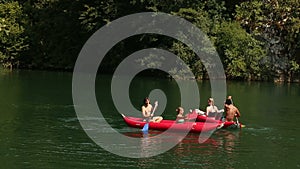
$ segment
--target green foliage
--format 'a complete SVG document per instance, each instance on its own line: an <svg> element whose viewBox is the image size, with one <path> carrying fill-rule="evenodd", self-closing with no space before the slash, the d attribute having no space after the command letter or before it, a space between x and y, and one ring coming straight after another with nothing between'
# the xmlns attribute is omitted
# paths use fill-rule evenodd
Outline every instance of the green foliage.
<svg viewBox="0 0 300 169"><path fill-rule="evenodd" d="M1 3L0 6L0 61L3 65L5 67L9 67L11 70L13 66L18 66L19 62L19 58L21 53L22 52L28 48L28 45L26 41L27 37L24 34L24 29L23 25L25 21L24 20L24 14L22 13L22 9L18 2L7 2L5 3Z"/></svg>
<svg viewBox="0 0 300 169"><path fill-rule="evenodd" d="M268 55L270 63L272 66L270 71L277 72L286 76L286 80L291 78L287 76L289 76L295 71L294 67L295 63L299 64L299 59L297 59L297 52L299 48L300 44L299 38L300 20L300 5L299 0L278 0L274 1L264 0L262 1L258 0L255 0L242 3L237 7L237 11L236 18L251 34L255 34L257 38L265 43L265 47L268 51Z"/></svg>
<svg viewBox="0 0 300 169"><path fill-rule="evenodd" d="M86 40L97 30L104 25L120 17L134 13L152 11L169 13L186 19L202 30L206 34L217 49L224 65L226 74L229 79L240 79L253 80L266 79L283 74L289 79L300 73L300 53L300 5L299 0L244 0L240 1L236 0L229 1L221 0L181 0L171 1L149 0L97 0L91 1L75 0L38 0L34 1L2 0L0 4L0 62L7 67L16 67L40 69L55 69L72 70L78 54ZM112 72L125 57L138 50L153 47L161 48L172 52L180 57L192 70L198 79L208 78L204 65L191 49L184 44L168 37L153 35L141 35L128 38L120 42L108 53L108 57L104 58L101 66L104 72ZM209 54L215 49L202 47L200 51ZM205 65L213 65L213 61L205 60ZM148 58L139 61L145 65ZM181 70L172 70L184 74Z"/></svg>
<svg viewBox="0 0 300 169"><path fill-rule="evenodd" d="M262 68L260 64L259 64L265 56L265 52L262 47L260 42L251 37L251 35L246 32L237 22L224 22L221 26L220 30L218 34L217 44L218 50L223 60L227 77L232 78L238 79L253 80L261 78L261 70Z"/></svg>
<svg viewBox="0 0 300 169"><path fill-rule="evenodd" d="M26 27L25 33L28 35L31 46L27 52L23 54L24 58L22 58L21 67L39 69L53 69L72 70L78 54L88 35L81 31L82 27L79 20L79 11L83 9L82 2L70 0L63 1L55 0L39 0L34 2L30 1L26 1L23 5L24 12L28 15L30 19Z"/></svg>
<svg viewBox="0 0 300 169"><path fill-rule="evenodd" d="M84 9L81 13L79 19L81 22L81 23L88 32L97 30L98 29L105 24L110 22L112 18L116 17L117 11L117 3L116 3L112 0L97 0L95 1L94 1L90 4L83 4L84 8Z"/></svg>
<svg viewBox="0 0 300 169"><path fill-rule="evenodd" d="M200 60L190 48L182 43L177 41L173 41L173 44L171 48L171 51L178 56L190 67L196 78L201 79L207 78L206 77L206 71L203 64ZM200 8L195 9L189 8L180 8L178 12L174 12L171 14L177 15L187 20L192 23L199 28L200 28L203 33L209 34L212 23L210 19L209 18L209 14L204 9L199 7Z"/></svg>
<svg viewBox="0 0 300 169"><path fill-rule="evenodd" d="M192 8L182 8L177 12L172 12L173 15L176 15L181 17L187 20L192 23L199 28L205 33L209 33L210 30L209 30L212 23L210 19L209 20L209 16L208 12L204 11L203 8L198 8L197 10Z"/></svg>

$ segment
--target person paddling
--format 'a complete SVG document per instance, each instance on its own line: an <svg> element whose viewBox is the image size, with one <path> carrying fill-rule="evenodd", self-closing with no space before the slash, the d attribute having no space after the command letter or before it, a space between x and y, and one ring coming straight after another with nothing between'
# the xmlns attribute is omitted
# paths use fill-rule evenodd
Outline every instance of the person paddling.
<svg viewBox="0 0 300 169"><path fill-rule="evenodd" d="M233 105L232 97L230 96L229 95L225 102L224 107L226 114L225 118L227 122L232 122L234 121L234 117L240 117L241 115L238 108Z"/></svg>
<svg viewBox="0 0 300 169"><path fill-rule="evenodd" d="M153 122L160 122L163 118L160 116L154 116L153 118L152 109L153 108L151 104L150 105L150 100L147 96L144 100L144 103L142 107L142 114L144 118L144 122L145 121L149 120Z"/></svg>

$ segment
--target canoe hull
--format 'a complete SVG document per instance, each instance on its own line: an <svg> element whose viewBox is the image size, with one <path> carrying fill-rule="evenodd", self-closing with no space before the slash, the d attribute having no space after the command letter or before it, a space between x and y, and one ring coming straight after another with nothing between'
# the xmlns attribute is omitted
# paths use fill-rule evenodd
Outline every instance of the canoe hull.
<svg viewBox="0 0 300 169"><path fill-rule="evenodd" d="M209 117L202 115L198 115L196 119L196 121L201 122L216 123L222 123L222 121L218 120L217 120L213 117ZM236 122L224 122L222 126L224 126L221 128L225 128L232 129L241 128L242 124L241 123L237 124Z"/></svg>
<svg viewBox="0 0 300 169"><path fill-rule="evenodd" d="M194 133L206 132L214 130L221 124L219 123L211 123L195 122L191 122L177 123L176 121L172 120L162 120L162 121L158 123L152 122L149 123L149 129L164 131L169 129L173 131L177 131L186 132L186 131ZM147 123L145 122L144 122L142 118L131 117L127 117L123 115L123 118L126 124L131 127L138 128L143 128L143 126Z"/></svg>

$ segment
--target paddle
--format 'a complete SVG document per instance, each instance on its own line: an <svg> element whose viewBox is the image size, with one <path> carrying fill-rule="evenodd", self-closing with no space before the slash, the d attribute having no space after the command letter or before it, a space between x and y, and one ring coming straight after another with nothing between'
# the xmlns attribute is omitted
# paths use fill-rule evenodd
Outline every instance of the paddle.
<svg viewBox="0 0 300 169"><path fill-rule="evenodd" d="M239 128L240 127L241 129L241 125L240 124L237 116L235 116L236 118L236 122Z"/></svg>
<svg viewBox="0 0 300 169"><path fill-rule="evenodd" d="M158 103L159 102L155 101L155 105L151 114L148 120L147 121L147 122L144 126L142 130L143 132L147 132L149 128L149 123L152 116L153 116L156 109L158 105Z"/></svg>
<svg viewBox="0 0 300 169"><path fill-rule="evenodd" d="M237 117L236 118L236 122L240 128L243 128L247 126L244 125L239 123L239 121Z"/></svg>

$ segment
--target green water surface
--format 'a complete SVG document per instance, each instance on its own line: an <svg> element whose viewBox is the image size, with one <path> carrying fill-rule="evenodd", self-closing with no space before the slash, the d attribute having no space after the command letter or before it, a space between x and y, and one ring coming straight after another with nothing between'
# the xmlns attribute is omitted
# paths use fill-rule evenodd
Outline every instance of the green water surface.
<svg viewBox="0 0 300 169"><path fill-rule="evenodd" d="M232 95L235 103L240 109L242 116L239 120L247 126L241 130L223 130L215 131L207 141L200 144L198 140L199 134L189 134L178 144L170 150L157 156L146 158L131 158L121 157L105 150L92 141L83 130L76 115L72 98L72 73L29 71L15 71L11 72L1 71L0 78L0 168L87 168L229 168L300 168L299 158L300 154L300 132L300 104L300 84L277 84L266 82L227 82L228 93ZM138 109L147 93L155 88L159 88L165 92L168 101L162 115L165 119L175 119L175 108L181 103L176 82L164 79L156 79L152 77L134 78L130 88L130 98L133 105ZM130 128L125 124L113 104L109 86L111 81L110 76L101 76L96 83L96 91L97 99L106 120L114 128L121 133L135 137L144 137L139 130ZM200 94L200 109L205 108L210 92L210 86L209 81L198 82ZM149 132L149 136L158 134L154 131Z"/></svg>

